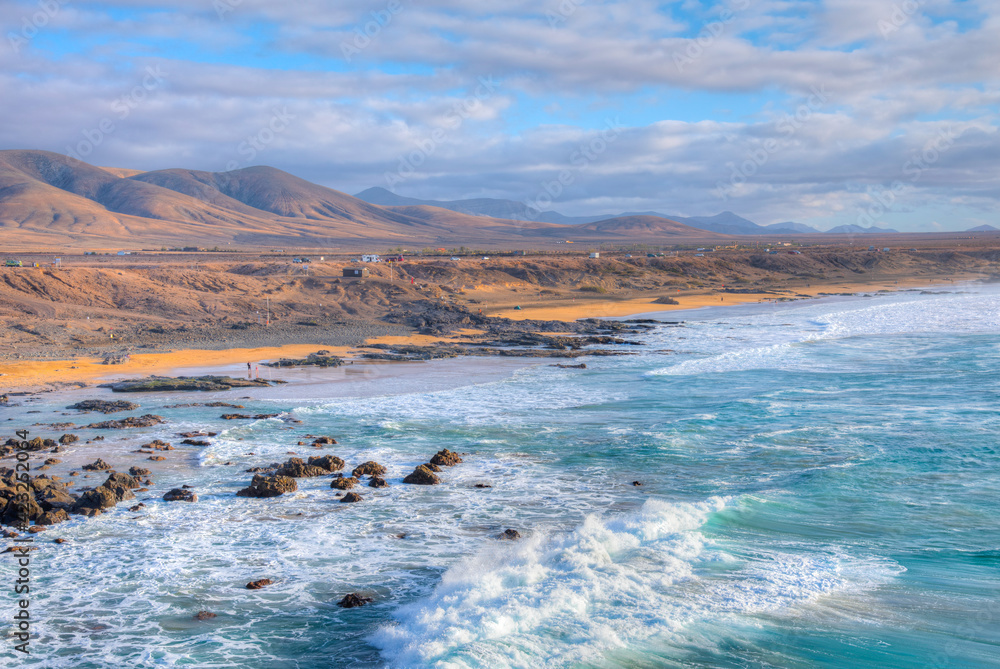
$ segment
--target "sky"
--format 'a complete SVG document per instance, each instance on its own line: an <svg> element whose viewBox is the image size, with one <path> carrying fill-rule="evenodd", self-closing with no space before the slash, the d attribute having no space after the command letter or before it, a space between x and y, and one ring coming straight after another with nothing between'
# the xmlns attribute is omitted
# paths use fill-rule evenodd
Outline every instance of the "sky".
<svg viewBox="0 0 1000 669"><path fill-rule="evenodd" d="M351 194L375 186L422 199L508 198L568 215L653 211L680 216L712 215L729 210L761 224L795 221L823 229L849 224L913 231L951 231L987 224L999 227L1000 173L1000 0L735 0L719 3L594 0L295 0L111 0L0 0L0 148L41 149L67 154L96 165L150 170L180 167L216 172L264 164Z"/></svg>

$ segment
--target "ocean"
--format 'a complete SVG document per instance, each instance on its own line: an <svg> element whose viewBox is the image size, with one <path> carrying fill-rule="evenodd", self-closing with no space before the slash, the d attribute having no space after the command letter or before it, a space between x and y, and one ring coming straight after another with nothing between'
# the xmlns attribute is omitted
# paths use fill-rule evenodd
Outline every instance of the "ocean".
<svg viewBox="0 0 1000 669"><path fill-rule="evenodd" d="M71 445L51 474L102 457L123 472L132 464L157 469L151 493L138 493L147 508L130 513L128 502L95 519L78 518L36 536L39 543L60 535L70 542L33 553L31 610L38 635L23 666L90 668L106 667L295 668L358 667L775 667L1000 667L1000 289L973 285L945 291L912 291L655 314L664 321L631 356L585 359L587 369L561 369L544 360L461 360L274 373L295 382L270 390L129 396L169 424L133 431L105 431L107 442ZM326 477L299 480L299 492L264 501L234 496L252 477L244 469L292 457L288 453L340 455L351 467L371 459L388 466L388 489L360 488L362 503L340 504ZM112 397L109 390L50 393L5 412L6 425L54 437L34 422L104 420L64 416L66 405L85 397ZM441 486L404 486L402 477L443 447L463 454L464 462L441 473ZM280 412L278 419L221 421L222 408L165 406L210 400L243 403L249 412ZM175 444L162 464L129 452L155 437ZM181 446L175 433L198 429L220 432L207 447ZM193 504L161 501L163 490L191 484L201 499ZM322 452L297 443L307 434L335 436L339 444ZM352 591L374 598L368 606L342 610L335 602ZM269 577L275 584L250 592L246 582ZM523 535L515 542L495 538L508 527ZM5 584L15 578L11 560L3 562ZM213 620L192 619L202 609L218 614ZM16 597L4 584L7 611Z"/></svg>

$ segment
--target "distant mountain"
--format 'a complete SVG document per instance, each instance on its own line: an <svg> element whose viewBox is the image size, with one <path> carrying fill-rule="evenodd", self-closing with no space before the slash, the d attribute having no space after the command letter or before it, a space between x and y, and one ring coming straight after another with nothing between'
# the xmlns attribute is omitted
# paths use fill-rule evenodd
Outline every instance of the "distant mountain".
<svg viewBox="0 0 1000 669"><path fill-rule="evenodd" d="M372 187L355 195L359 199L382 206L431 206L471 215L481 215L525 221L538 221L563 225L582 225L612 219L643 217L654 217L670 220L701 230L730 235L761 235L777 233L794 234L818 233L819 231L811 227L791 222L762 226L729 211L712 216L683 217L655 211L629 211L617 214L607 213L582 216L567 216L555 211L548 211L537 214L528 211L524 203L511 200L486 198L446 201L416 199L398 195L380 187Z"/></svg>
<svg viewBox="0 0 1000 669"><path fill-rule="evenodd" d="M381 187L372 187L354 195L359 199L381 206L430 206L475 216L487 216L522 221L536 221L566 225L582 224L610 218L615 214L606 214L582 217L569 217L553 211L548 211L539 213L529 212L525 203L505 199L481 198L449 201L429 200L401 196Z"/></svg>
<svg viewBox="0 0 1000 669"><path fill-rule="evenodd" d="M725 236L717 233L706 235L704 231L674 220L658 216L648 215L632 215L611 218L600 221L573 226L573 236L578 239L585 236L585 233L594 233L591 239L597 240L609 235L620 238L640 239L645 238L679 237L690 238L694 236L699 236L705 238L721 238Z"/></svg>
<svg viewBox="0 0 1000 669"><path fill-rule="evenodd" d="M793 222L782 222L784 223L779 223L762 226L765 230L772 232L782 232L804 234L816 234L821 232L817 229L806 225Z"/></svg>
<svg viewBox="0 0 1000 669"><path fill-rule="evenodd" d="M867 228L856 225L851 224L838 226L826 231L824 234L876 234L899 233L898 230L886 228L871 227Z"/></svg>
<svg viewBox="0 0 1000 669"><path fill-rule="evenodd" d="M991 225L987 224L975 227L966 230L966 232L989 232L1000 231L999 229Z"/></svg>
<svg viewBox="0 0 1000 669"><path fill-rule="evenodd" d="M0 150L0 242L8 246L60 246L89 247L217 245L221 244L317 246L351 245L365 249L374 245L455 246L470 244L514 248L565 241L610 242L664 242L710 240L719 236L662 217L599 217L603 222L591 228L579 225L511 217L526 214L524 204L503 200L483 199L460 202L457 211L379 191L368 195L393 204L375 204L305 180L272 167L258 166L224 172L172 169L143 172L128 169L102 168L56 153L26 150ZM550 211L550 218L569 219Z"/></svg>

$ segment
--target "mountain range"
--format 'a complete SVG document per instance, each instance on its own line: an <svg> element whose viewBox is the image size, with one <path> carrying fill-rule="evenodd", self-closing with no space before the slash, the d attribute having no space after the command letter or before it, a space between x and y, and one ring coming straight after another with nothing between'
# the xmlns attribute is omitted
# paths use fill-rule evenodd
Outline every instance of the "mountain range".
<svg viewBox="0 0 1000 669"><path fill-rule="evenodd" d="M671 220L706 231L735 236L786 234L894 233L899 231L886 228L862 228L858 226L840 226L825 233L809 226L793 222L785 222L767 225L760 225L729 211L710 216L683 217L654 211L610 213L571 217L554 211L530 212L526 204L512 200L485 198L447 201L425 200L400 196L382 187L372 187L355 195L369 203L385 206L421 205L438 207L474 216L491 216L526 221L531 220L568 225L581 225L609 219L638 216L649 216Z"/></svg>
<svg viewBox="0 0 1000 669"><path fill-rule="evenodd" d="M376 205L270 167L260 166L219 173L185 169L170 169L146 172L98 167L60 154L40 151L0 150L0 240L9 245L65 246L122 244L167 245L242 244L246 245L357 246L373 243L452 246L473 244L546 245L564 241L610 242L710 240L725 237L662 218L641 215L577 226L466 214L433 206L413 203L389 207Z"/></svg>
<svg viewBox="0 0 1000 669"><path fill-rule="evenodd" d="M522 202L496 199L433 201L402 197L377 187L354 196L313 183L269 166L257 166L220 173L176 168L144 172L136 170L98 167L58 153L27 150L0 150L0 241L8 246L27 246L218 245L222 244L362 247L379 244L423 246L550 246L561 242L606 243L677 243L722 241L734 236L773 234L814 234L819 231L791 222L760 226L729 211L709 217L676 217L653 211L571 217L548 211L531 221ZM827 233L891 233L888 229L841 226Z"/></svg>

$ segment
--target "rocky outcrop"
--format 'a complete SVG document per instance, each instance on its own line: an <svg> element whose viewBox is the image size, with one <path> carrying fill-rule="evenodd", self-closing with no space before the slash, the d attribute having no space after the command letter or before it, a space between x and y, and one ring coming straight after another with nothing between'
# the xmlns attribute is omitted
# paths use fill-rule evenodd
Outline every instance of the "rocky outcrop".
<svg viewBox="0 0 1000 669"><path fill-rule="evenodd" d="M72 434L63 434L58 440L59 443L65 445L79 441L79 436Z"/></svg>
<svg viewBox="0 0 1000 669"><path fill-rule="evenodd" d="M383 476L387 471L383 465L373 461L367 461L355 468L352 472L353 477L358 478L365 475L374 476Z"/></svg>
<svg viewBox="0 0 1000 669"><path fill-rule="evenodd" d="M347 492L339 501L342 503L354 503L362 501L363 499L360 495L354 492Z"/></svg>
<svg viewBox="0 0 1000 669"><path fill-rule="evenodd" d="M73 508L73 513L84 515L96 515L93 511L99 513L107 509L112 508L119 502L114 492L102 486L89 490L82 493Z"/></svg>
<svg viewBox="0 0 1000 669"><path fill-rule="evenodd" d="M312 464L308 464L300 458L294 457L288 460L277 470L276 474L287 477L297 478L321 476L330 473L330 470Z"/></svg>
<svg viewBox="0 0 1000 669"><path fill-rule="evenodd" d="M95 462L85 465L81 468L86 471L112 471L113 467L104 461L99 457Z"/></svg>
<svg viewBox="0 0 1000 669"><path fill-rule="evenodd" d="M143 445L139 448L150 450L157 450L164 451L175 450L170 443L165 442L159 439L154 439L153 441Z"/></svg>
<svg viewBox="0 0 1000 669"><path fill-rule="evenodd" d="M118 420L112 420L95 423L85 426L88 429L121 429L149 427L166 422L162 416L147 414L139 417L129 417Z"/></svg>
<svg viewBox="0 0 1000 669"><path fill-rule="evenodd" d="M267 498L279 496L285 493L297 491L298 487L294 478L280 475L263 476L258 474L254 476L249 487L243 489L237 492L237 496L256 498Z"/></svg>
<svg viewBox="0 0 1000 669"><path fill-rule="evenodd" d="M196 502L198 501L198 495L189 489L179 488L175 488L164 494L162 498L165 501L173 501Z"/></svg>
<svg viewBox="0 0 1000 669"><path fill-rule="evenodd" d="M109 387L114 392L150 392L173 391L218 391L241 387L266 387L283 381L271 381L263 379L245 379L222 376L208 376L197 377L177 377L173 378L153 376L142 379L122 381L104 384L100 387Z"/></svg>
<svg viewBox="0 0 1000 669"><path fill-rule="evenodd" d="M341 458L331 455L327 455L325 456L308 458L308 464L310 465L319 467L329 472L336 472L342 470L345 466L345 462Z"/></svg>
<svg viewBox="0 0 1000 669"><path fill-rule="evenodd" d="M453 466L463 462L462 458L456 453L452 452L447 449L443 449L433 456L430 461L433 464L440 466Z"/></svg>
<svg viewBox="0 0 1000 669"><path fill-rule="evenodd" d="M423 465L418 465L414 471L403 479L403 483L419 485L434 485L440 483L440 479L430 469Z"/></svg>
<svg viewBox="0 0 1000 669"><path fill-rule="evenodd" d="M369 481L368 486L374 488L384 488L390 486L384 479L377 476L373 476Z"/></svg>
<svg viewBox="0 0 1000 669"><path fill-rule="evenodd" d="M36 499L40 505L46 512L55 509L69 510L73 508L77 500L64 490L51 487L36 494Z"/></svg>
<svg viewBox="0 0 1000 669"><path fill-rule="evenodd" d="M362 606L373 601L373 598L362 596L356 593L349 593L340 600L337 605L343 608L353 608Z"/></svg>
<svg viewBox="0 0 1000 669"><path fill-rule="evenodd" d="M130 476L134 477L151 476L151 470L144 468L136 467L130 467L129 472L128 472Z"/></svg>
<svg viewBox="0 0 1000 669"><path fill-rule="evenodd" d="M272 580L264 578L266 579L261 579L247 583L246 589L253 590L261 589L274 583Z"/></svg>
<svg viewBox="0 0 1000 669"><path fill-rule="evenodd" d="M141 405L123 400L114 401L96 400L85 400L69 406L66 408L86 412L94 411L106 414L122 411L126 411L138 409Z"/></svg>
<svg viewBox="0 0 1000 669"><path fill-rule="evenodd" d="M192 617L194 619L199 621L203 621L213 619L217 617L217 614L207 611L200 611Z"/></svg>
<svg viewBox="0 0 1000 669"><path fill-rule="evenodd" d="M331 483L331 488L343 490L348 490L354 487L359 483L359 479L352 477L339 477L333 479Z"/></svg>
<svg viewBox="0 0 1000 669"><path fill-rule="evenodd" d="M516 530L508 528L496 537L502 540L517 540L521 538L521 534Z"/></svg>
<svg viewBox="0 0 1000 669"><path fill-rule="evenodd" d="M35 521L37 525L50 526L69 520L69 514L63 509L54 509L45 512Z"/></svg>
<svg viewBox="0 0 1000 669"><path fill-rule="evenodd" d="M136 497L130 490L142 487L134 478L126 474L114 473L100 486L112 492L117 503L130 499L134 499Z"/></svg>
<svg viewBox="0 0 1000 669"><path fill-rule="evenodd" d="M315 438L312 444L317 446L326 445L336 445L338 442L334 438L327 436L321 436Z"/></svg>
<svg viewBox="0 0 1000 669"><path fill-rule="evenodd" d="M263 363L266 366L273 367L317 366L320 367L336 367L344 364L344 360L333 355L317 353L309 354L306 358L296 359L282 358L275 362Z"/></svg>

